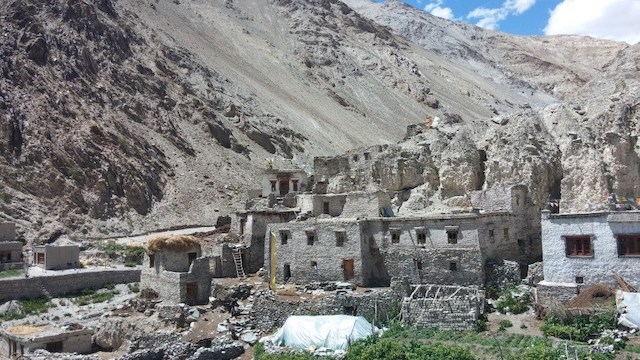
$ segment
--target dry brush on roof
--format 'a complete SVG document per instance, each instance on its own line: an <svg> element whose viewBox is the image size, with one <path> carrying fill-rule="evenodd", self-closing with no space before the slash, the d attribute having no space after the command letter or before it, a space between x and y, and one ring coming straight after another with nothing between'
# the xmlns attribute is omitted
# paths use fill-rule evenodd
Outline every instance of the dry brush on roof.
<svg viewBox="0 0 640 360"><path fill-rule="evenodd" d="M173 236L159 236L152 238L148 241L146 246L148 251L152 252L163 249L172 250L176 251L185 250L194 247L200 246L200 242L197 238L193 236L183 235L175 235Z"/></svg>

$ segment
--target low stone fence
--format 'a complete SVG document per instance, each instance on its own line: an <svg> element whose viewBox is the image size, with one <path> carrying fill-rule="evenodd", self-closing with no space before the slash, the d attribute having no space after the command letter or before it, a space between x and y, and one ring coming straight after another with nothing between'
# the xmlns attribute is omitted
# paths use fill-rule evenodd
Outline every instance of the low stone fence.
<svg viewBox="0 0 640 360"><path fill-rule="evenodd" d="M577 286L567 286L563 284L549 283L545 281L541 281L535 289L535 302L544 306L549 306L566 303L578 294L579 290Z"/></svg>
<svg viewBox="0 0 640 360"><path fill-rule="evenodd" d="M455 330L460 331L471 330L484 310L484 292L475 287L463 287L432 285L419 285L409 297L405 297L402 304L402 319L407 324L419 328L435 327L442 330Z"/></svg>
<svg viewBox="0 0 640 360"><path fill-rule="evenodd" d="M376 326L380 326L379 322L389 320L398 314L401 298L398 294L389 289L379 289L369 293L359 294L354 292L345 294L327 293L324 297L308 298L302 298L293 300L281 299L275 294L268 290L263 290L257 295L253 307L256 319L256 327L266 332L282 326L290 315L338 315L342 314L363 316L369 320L374 322Z"/></svg>
<svg viewBox="0 0 640 360"><path fill-rule="evenodd" d="M70 293L87 288L100 288L109 283L131 283L140 281L140 269L121 269L113 270L108 270L95 271L79 270L78 272L34 277L29 278L9 279L0 280L0 301L36 298L42 296L57 296Z"/></svg>

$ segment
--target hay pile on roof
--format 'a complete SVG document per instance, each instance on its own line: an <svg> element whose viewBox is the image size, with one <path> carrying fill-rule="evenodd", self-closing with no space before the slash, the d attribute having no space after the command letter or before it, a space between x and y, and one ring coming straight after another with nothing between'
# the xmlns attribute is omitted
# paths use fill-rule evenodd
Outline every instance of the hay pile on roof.
<svg viewBox="0 0 640 360"><path fill-rule="evenodd" d="M199 240L195 236L181 235L175 235L171 236L159 236L152 238L148 240L146 246L148 251L152 252L163 249L177 251L184 250L195 247L199 246L200 244Z"/></svg>
<svg viewBox="0 0 640 360"><path fill-rule="evenodd" d="M615 304L615 289L612 288L605 284L598 284L580 289L580 293L568 302L567 306L569 308L588 308L614 306Z"/></svg>
<svg viewBox="0 0 640 360"><path fill-rule="evenodd" d="M7 332L12 334L15 335L28 335L33 334L40 333L48 329L48 325L36 325L38 326L30 325L16 325L18 326L14 326L7 329Z"/></svg>

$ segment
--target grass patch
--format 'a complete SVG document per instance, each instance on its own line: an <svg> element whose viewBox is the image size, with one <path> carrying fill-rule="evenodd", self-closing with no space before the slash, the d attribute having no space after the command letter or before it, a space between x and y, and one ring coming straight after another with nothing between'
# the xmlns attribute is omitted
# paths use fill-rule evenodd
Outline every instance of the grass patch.
<svg viewBox="0 0 640 360"><path fill-rule="evenodd" d="M144 256L146 252L144 248L140 246L131 246L119 244L112 242L103 247L105 252L111 259L122 258L126 267L134 267L138 265L142 265Z"/></svg>
<svg viewBox="0 0 640 360"><path fill-rule="evenodd" d="M6 278L20 276L24 274L22 270L18 269L11 265L9 265L2 271L0 271L0 278Z"/></svg>
<svg viewBox="0 0 640 360"><path fill-rule="evenodd" d="M114 295L113 292L109 291L96 292L94 289L93 292L89 293L85 295L82 295L76 298L76 304L80 306L96 303L106 302L112 299Z"/></svg>

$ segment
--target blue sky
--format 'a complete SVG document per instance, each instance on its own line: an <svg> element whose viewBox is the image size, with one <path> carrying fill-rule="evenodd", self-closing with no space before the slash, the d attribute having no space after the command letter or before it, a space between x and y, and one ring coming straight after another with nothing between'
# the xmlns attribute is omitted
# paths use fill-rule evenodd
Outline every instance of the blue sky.
<svg viewBox="0 0 640 360"><path fill-rule="evenodd" d="M402 0L417 8L422 9L434 15L451 19L457 21L463 21L487 28L515 34L530 35L576 34L621 41L633 44L640 42L640 0Z"/></svg>

